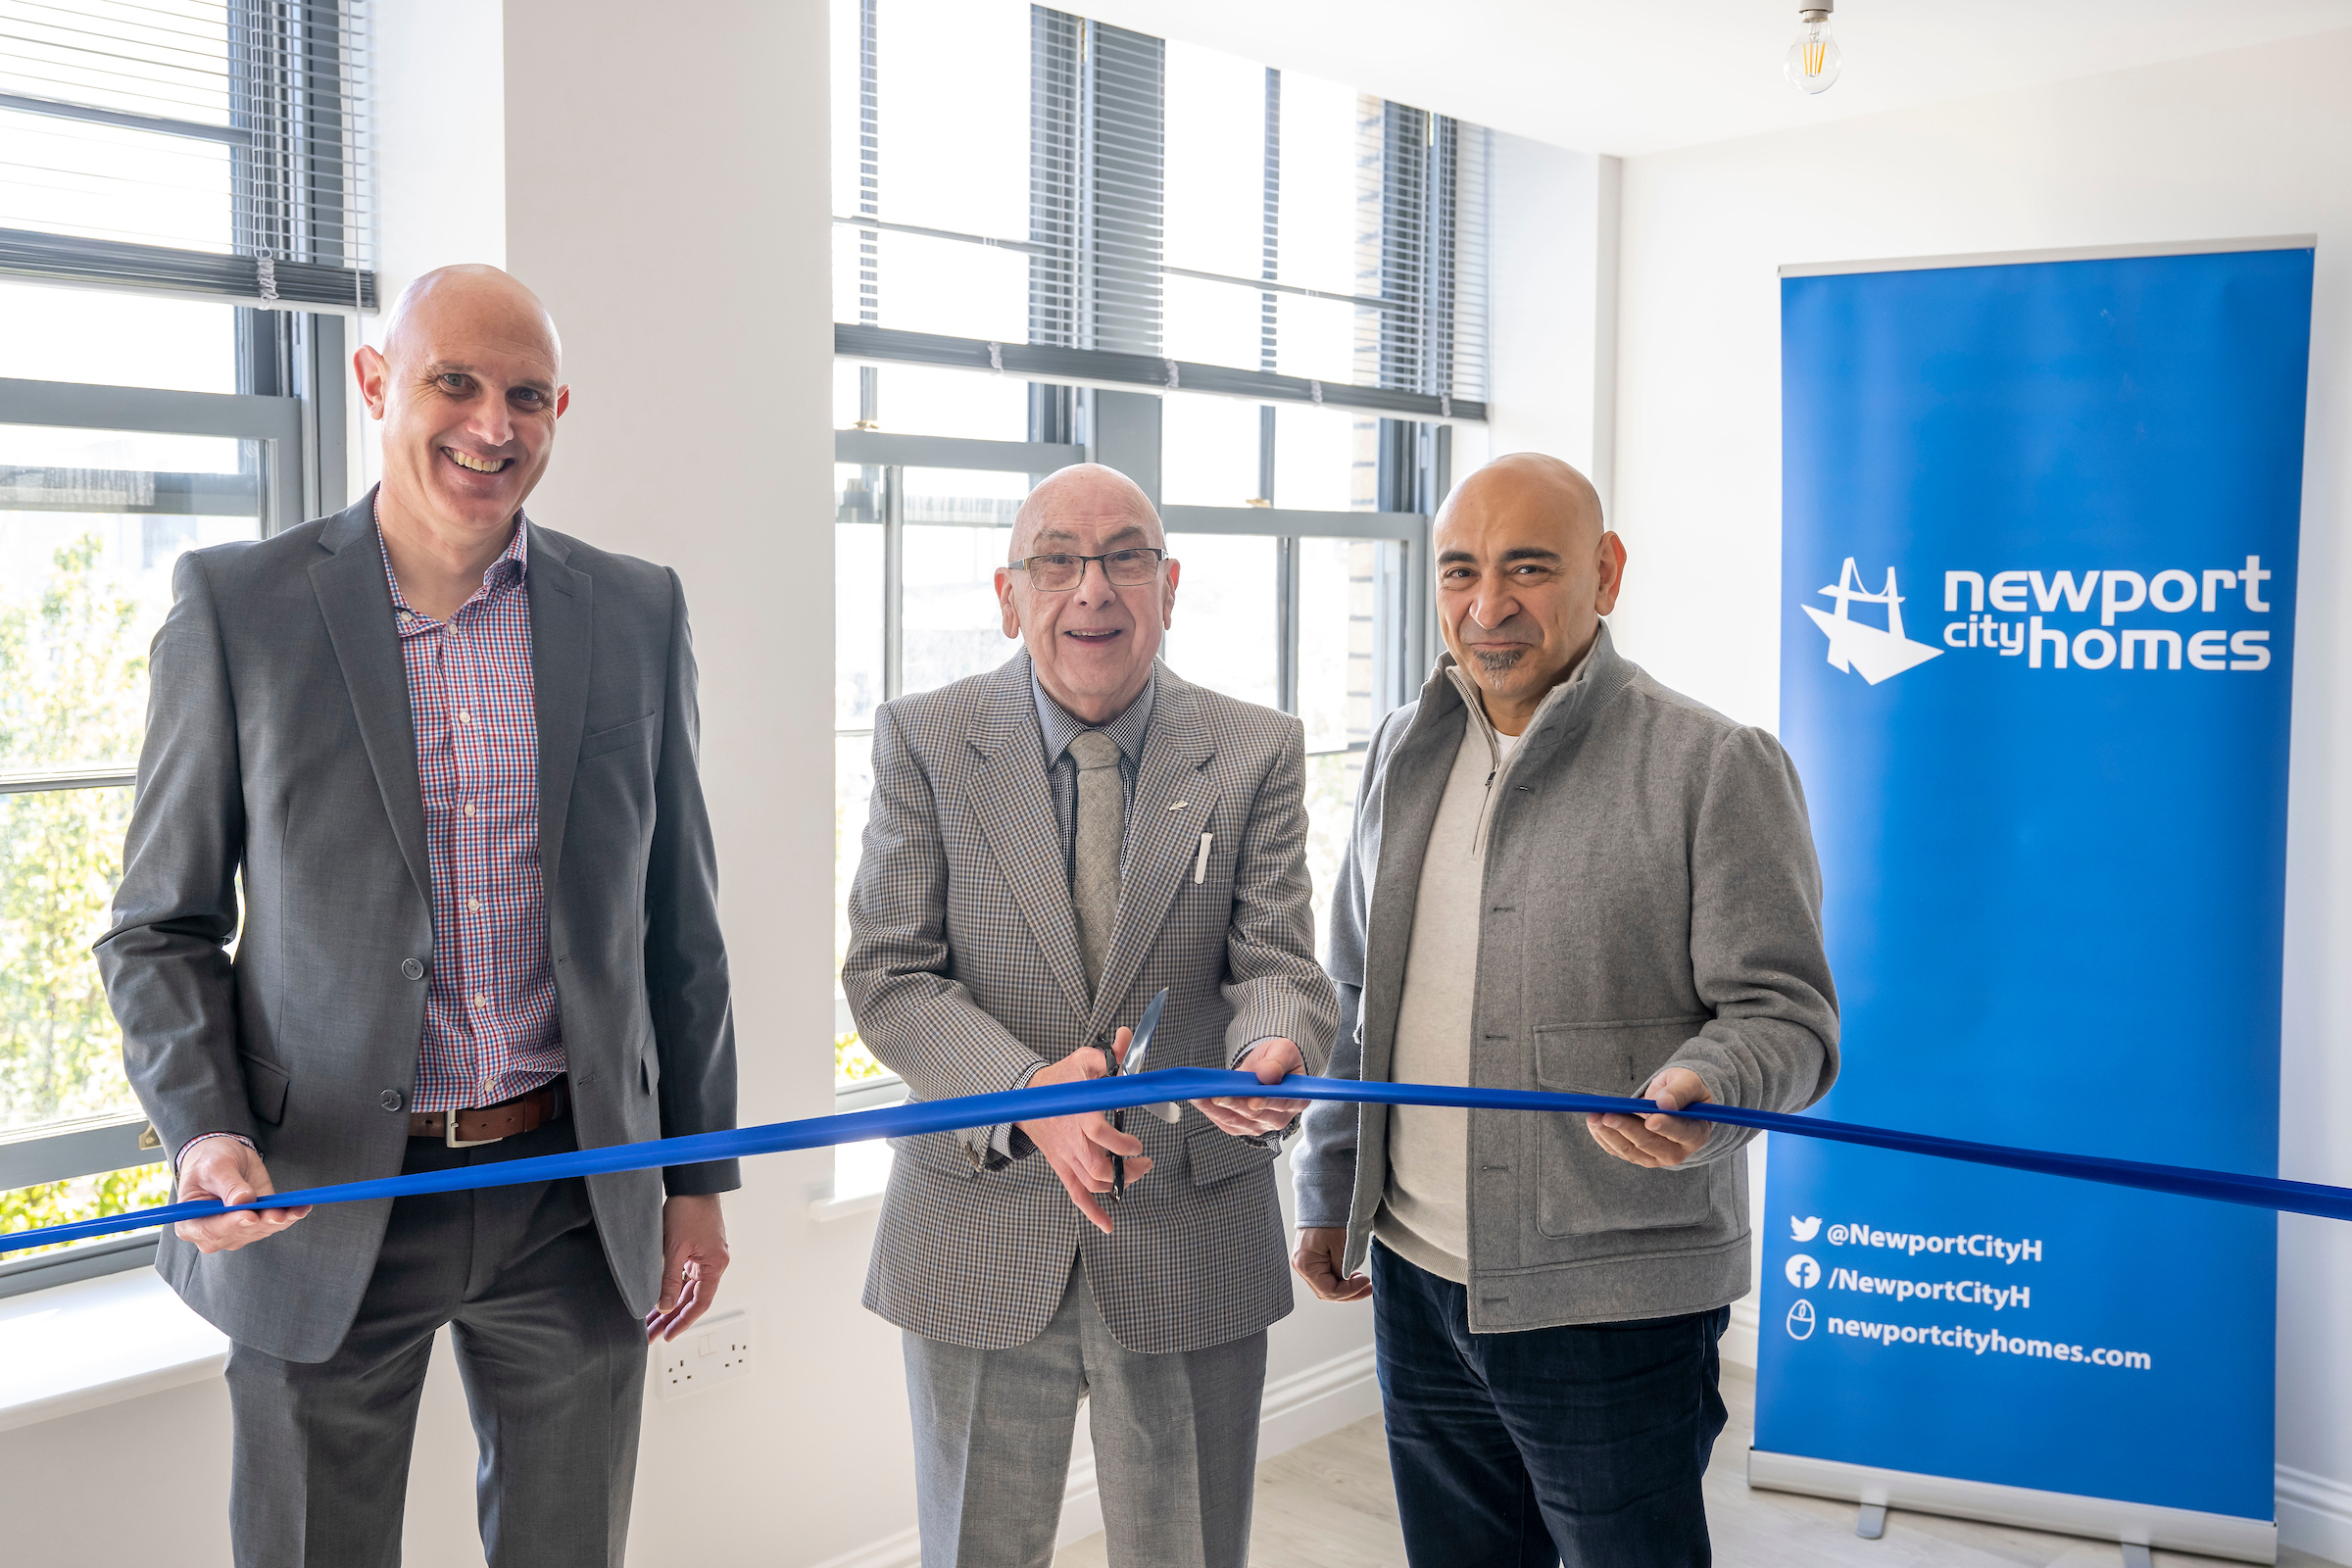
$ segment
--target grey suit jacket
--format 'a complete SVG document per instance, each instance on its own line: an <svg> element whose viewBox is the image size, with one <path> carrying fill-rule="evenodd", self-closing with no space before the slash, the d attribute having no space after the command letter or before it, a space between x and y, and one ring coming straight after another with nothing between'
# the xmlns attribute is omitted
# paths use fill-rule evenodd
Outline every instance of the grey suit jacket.
<svg viewBox="0 0 2352 1568"><path fill-rule="evenodd" d="M1548 697L1497 781L1484 861L1471 1081L1489 1087L1634 1096L1668 1065L1694 1072L1718 1103L1794 1111L1825 1095L1838 1073L1838 1013L1821 925L1822 886L1799 777L1779 743L1660 685L1617 651L1604 624L1583 678ZM1580 1116L1474 1109L1469 1120L1470 1326L1474 1333L1642 1319L1714 1308L1745 1295L1751 1278L1745 1130L1722 1125L1682 1168L1644 1169L1602 1152ZM1342 997L1343 1033L1332 1075L1389 1080L1423 861L1469 712L1445 656L1417 701L1391 712L1374 739L1333 907L1332 969ZM1348 1227L1347 1266L1362 1262L1388 1183L1388 1111L1381 1105L1321 1102L1309 1107L1294 1164L1300 1226Z"/></svg>
<svg viewBox="0 0 2352 1568"><path fill-rule="evenodd" d="M433 947L425 827L405 668L368 496L351 509L270 539L190 552L176 566L174 604L152 649L150 710L114 925L96 948L133 1085L169 1151L208 1130L254 1138L278 1191L397 1174L404 1156ZM726 961L716 916L713 846L699 781L696 679L682 592L674 574L526 522L539 758L539 828L550 941L579 1143L591 1148L733 1126L735 1067ZM343 1340L374 1264L391 1201L323 1206L276 1238L211 1257L167 1235L158 1267L190 1305L236 1341L296 1362L325 1359ZM710 1194L738 1186L733 1162L587 1178L609 1262L632 1311L649 1311L659 1289L662 1192Z"/></svg>
<svg viewBox="0 0 2352 1568"><path fill-rule="evenodd" d="M1098 992L1090 999L1024 651L996 671L883 706L876 717L872 805L849 910L852 940L842 981L864 1042L923 1101L1017 1088L1037 1067L1132 1026L1158 988L1171 990L1149 1065L1225 1067L1256 1039L1296 1040L1312 1072L1326 1060L1337 1017L1335 992L1315 961L1304 838L1302 728L1297 718L1222 697L1162 670L1133 794L1122 897ZM1186 1350L1230 1342L1265 1328L1293 1305L1270 1146L1226 1135L1187 1104L1176 1127L1145 1114L1127 1118L1155 1165L1115 1206L1107 1238L1081 1217L1042 1155L985 1170L976 1131L901 1140L868 1275L864 1303L894 1323L935 1340L986 1350L1026 1344L1051 1320L1080 1253L1101 1314L1121 1345L1145 1352ZM1202 833L1213 834L1203 876L1194 877Z"/></svg>

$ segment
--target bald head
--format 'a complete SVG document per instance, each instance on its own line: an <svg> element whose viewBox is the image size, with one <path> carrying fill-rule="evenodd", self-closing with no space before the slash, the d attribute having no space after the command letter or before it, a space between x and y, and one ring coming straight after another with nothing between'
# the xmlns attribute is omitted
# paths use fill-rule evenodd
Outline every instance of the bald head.
<svg viewBox="0 0 2352 1568"><path fill-rule="evenodd" d="M406 355L431 352L431 345L454 334L502 340L538 352L560 376L562 348L553 318L538 296L510 274L486 264L460 264L432 270L412 281L398 296L385 321L383 355L397 364Z"/></svg>
<svg viewBox="0 0 2352 1568"><path fill-rule="evenodd" d="M1125 710L1148 684L1171 615L1180 567L1174 561L1129 557L1113 563L1102 559L1121 552L1166 551L1165 535L1152 502L1129 477L1101 465L1076 465L1047 477L1030 492L1014 520L1008 566L995 573L1004 634L1024 640L1038 683L1065 710L1090 724L1105 723ZM1039 587L1036 567L1044 567L1047 582L1069 582L1070 563L1031 563L1041 556L1080 556L1073 586ZM1113 584L1107 567L1132 580Z"/></svg>
<svg viewBox="0 0 2352 1568"><path fill-rule="evenodd" d="M1544 454L1526 452L1502 456L1480 467L1451 492L1440 513L1437 526L1443 530L1449 516L1464 506L1481 511L1512 511L1542 518L1564 530L1568 542L1581 548L1595 544L1605 529L1600 499L1589 479L1567 463Z"/></svg>
<svg viewBox="0 0 2352 1568"><path fill-rule="evenodd" d="M1519 735L1550 690L1574 671L1597 638L1599 619L1613 609L1626 556L1621 542L1604 527L1600 499L1587 478L1567 464L1543 454L1519 453L1498 459L1472 473L1451 493L1436 520L1434 533L1440 623L1455 662L1477 683L1489 718L1505 734Z"/></svg>
<svg viewBox="0 0 2352 1568"><path fill-rule="evenodd" d="M370 416L381 422L382 477L375 508L388 541L416 540L422 558L469 562L478 555L494 558L513 534L521 506L545 471L569 390L563 384L560 339L545 305L519 281L495 267L464 264L425 272L403 290L385 321L382 347L361 346L353 362Z"/></svg>
<svg viewBox="0 0 2352 1568"><path fill-rule="evenodd" d="M1139 536L1123 542L1165 548L1165 536L1155 511L1140 486L1124 474L1101 464L1081 464L1063 467L1041 481L1025 499L1014 519L1008 559L1019 560L1034 552L1065 549L1074 528L1084 525L1134 528ZM1039 546L1041 535L1049 541Z"/></svg>

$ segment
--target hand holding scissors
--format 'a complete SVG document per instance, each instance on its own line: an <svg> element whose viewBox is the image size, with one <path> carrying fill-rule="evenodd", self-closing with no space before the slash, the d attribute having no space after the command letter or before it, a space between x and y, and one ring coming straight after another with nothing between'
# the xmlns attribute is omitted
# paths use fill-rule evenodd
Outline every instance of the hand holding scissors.
<svg viewBox="0 0 2352 1568"><path fill-rule="evenodd" d="M1114 1226L1100 1198L1149 1172L1152 1165L1140 1141L1118 1129L1103 1112L1085 1113L1031 1120L1017 1124L1051 1165L1072 1200L1093 1225L1108 1235ZM1121 1028L1109 1049L1081 1048L1039 1071L1030 1081L1033 1086L1095 1079L1127 1064L1131 1032Z"/></svg>
<svg viewBox="0 0 2352 1568"><path fill-rule="evenodd" d="M1169 993L1164 986L1147 1006L1130 1046L1128 1030L1119 1030L1116 1054L1109 1046L1102 1049L1108 1076L1145 1071L1147 1056ZM1122 1198L1127 1184L1126 1155L1113 1152L1111 1200ZM1136 1107L1147 1110L1173 1125L1182 1114L1172 1103ZM1110 1126L1124 1136L1125 1108L1111 1113Z"/></svg>

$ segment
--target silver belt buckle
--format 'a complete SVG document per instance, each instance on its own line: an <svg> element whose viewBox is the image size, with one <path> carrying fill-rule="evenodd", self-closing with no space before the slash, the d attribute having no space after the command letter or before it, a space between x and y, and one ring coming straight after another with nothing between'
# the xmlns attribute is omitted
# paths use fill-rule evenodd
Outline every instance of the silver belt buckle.
<svg viewBox="0 0 2352 1568"><path fill-rule="evenodd" d="M453 1150L480 1147L502 1141L506 1135L479 1140L462 1140L457 1137L460 1110L453 1108L445 1112L445 1146Z"/></svg>

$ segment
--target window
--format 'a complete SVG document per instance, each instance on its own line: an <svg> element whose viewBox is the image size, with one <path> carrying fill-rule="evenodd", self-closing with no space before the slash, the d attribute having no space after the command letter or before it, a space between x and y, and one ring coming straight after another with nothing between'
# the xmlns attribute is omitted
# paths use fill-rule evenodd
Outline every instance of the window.
<svg viewBox="0 0 2352 1568"><path fill-rule="evenodd" d="M368 262L364 93L357 0L0 0L0 1231L117 1211L163 1200L169 1177L122 1071L121 1042L88 949L109 921L144 721L147 647L169 607L173 566L182 551L264 534L345 504L341 316L374 302ZM0 1295L144 1260L152 1236L0 1260Z"/></svg>
<svg viewBox="0 0 2352 1568"><path fill-rule="evenodd" d="M1233 696L1298 713L1307 725L1309 854L1321 931L1367 743L1380 717L1418 688L1432 645L1426 524L1456 465L1484 458L1487 132L1478 127L1293 74L1013 0L835 0L833 166L837 375L837 909L845 906L864 821L874 704L994 667L1008 657L989 586L1019 499L1039 475L1082 459L1121 468L1156 500L1185 573L1163 658L1176 672ZM887 1093L887 1073L858 1046L845 1004L837 1006L836 1067L847 1103Z"/></svg>

